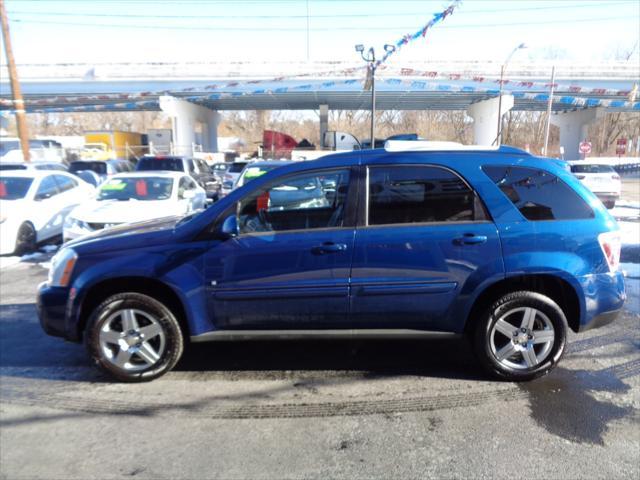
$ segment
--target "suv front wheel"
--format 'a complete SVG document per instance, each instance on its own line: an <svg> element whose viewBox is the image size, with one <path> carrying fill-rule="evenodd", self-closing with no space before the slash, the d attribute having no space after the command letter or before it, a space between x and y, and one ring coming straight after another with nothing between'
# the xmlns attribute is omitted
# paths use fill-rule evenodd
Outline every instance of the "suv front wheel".
<svg viewBox="0 0 640 480"><path fill-rule="evenodd" d="M493 375L506 380L515 381L529 380L545 375L558 363L564 352L566 344L568 327L566 318L562 310L552 299L539 293L527 291L519 291L505 295L491 305L484 313L476 327L473 340L475 352L483 366Z"/></svg>
<svg viewBox="0 0 640 480"><path fill-rule="evenodd" d="M175 366L183 352L184 341L181 329L173 313L161 303L153 298L139 293L129 292L110 296L96 308L89 319L85 336L85 344L90 355L100 368L121 381L134 382L151 380L162 375Z"/></svg>

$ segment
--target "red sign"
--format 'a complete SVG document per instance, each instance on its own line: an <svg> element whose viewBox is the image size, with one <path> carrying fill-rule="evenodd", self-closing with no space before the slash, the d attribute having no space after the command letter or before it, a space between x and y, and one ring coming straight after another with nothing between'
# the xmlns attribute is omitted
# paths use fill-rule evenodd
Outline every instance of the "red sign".
<svg viewBox="0 0 640 480"><path fill-rule="evenodd" d="M585 154L585 155L590 154L592 149L592 145L591 142L585 141L584 141L579 144L579 149L580 153Z"/></svg>
<svg viewBox="0 0 640 480"><path fill-rule="evenodd" d="M620 156L625 154L626 150L627 143L627 139L625 138L619 138L617 141L616 150L616 154Z"/></svg>

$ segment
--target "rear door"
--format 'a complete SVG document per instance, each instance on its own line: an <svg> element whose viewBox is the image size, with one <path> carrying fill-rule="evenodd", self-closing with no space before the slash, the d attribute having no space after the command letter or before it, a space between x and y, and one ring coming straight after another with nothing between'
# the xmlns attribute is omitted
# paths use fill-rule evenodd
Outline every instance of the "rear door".
<svg viewBox="0 0 640 480"><path fill-rule="evenodd" d="M363 201L365 208L357 228L352 272L351 321L354 328L404 328L449 331L458 331L464 319L451 318L457 301L474 292L474 287L491 275L503 273L500 245L496 226L490 221L478 196L458 174L444 167L424 165L367 166Z"/></svg>

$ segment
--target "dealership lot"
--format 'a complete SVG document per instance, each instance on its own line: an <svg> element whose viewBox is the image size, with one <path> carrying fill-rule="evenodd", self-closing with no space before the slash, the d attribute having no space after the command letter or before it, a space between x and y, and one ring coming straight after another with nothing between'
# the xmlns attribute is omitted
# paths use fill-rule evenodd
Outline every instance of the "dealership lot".
<svg viewBox="0 0 640 480"><path fill-rule="evenodd" d="M639 416L640 400L640 328L638 308L637 248L624 248L622 262L630 270L628 310L615 324L577 336L571 334L569 351L559 368L539 381L523 384L488 381L463 343L456 341L333 341L213 343L194 347L173 372L154 382L136 385L114 383L91 367L82 347L45 336L39 327L33 302L36 284L45 279L49 253L32 255L11 266L8 257L0 275L0 446L0 461L2 478L117 477L160 478L247 478L404 476L409 477L489 477L536 476L540 478L591 476L605 478L636 477L640 474ZM619 209L625 216L634 209Z"/></svg>

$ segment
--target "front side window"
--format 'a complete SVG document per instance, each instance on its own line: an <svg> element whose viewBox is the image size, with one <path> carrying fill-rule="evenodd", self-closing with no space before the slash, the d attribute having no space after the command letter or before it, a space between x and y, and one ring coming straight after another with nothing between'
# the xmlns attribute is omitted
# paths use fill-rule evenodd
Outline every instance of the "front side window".
<svg viewBox="0 0 640 480"><path fill-rule="evenodd" d="M43 178L38 188L36 195L36 199L41 199L39 200L50 198L58 194L59 192L57 184L53 176L48 176Z"/></svg>
<svg viewBox="0 0 640 480"><path fill-rule="evenodd" d="M518 209L527 220L565 220L594 218L593 212L584 200L564 182L550 172L544 170L531 168L507 166L484 166L482 169Z"/></svg>
<svg viewBox="0 0 640 480"><path fill-rule="evenodd" d="M419 223L452 222L465 222L485 219L484 210L476 195L462 179L454 173L442 168L426 166L369 167L368 200L368 225L410 224Z"/></svg>
<svg viewBox="0 0 640 480"><path fill-rule="evenodd" d="M72 189L78 186L78 183L73 179L65 176L59 175L55 175L56 182L58 183L58 187L61 193Z"/></svg>
<svg viewBox="0 0 640 480"><path fill-rule="evenodd" d="M276 181L267 187L251 193L238 203L238 222L240 233L269 232L325 228L337 228L343 226L349 181L349 170L335 170L300 174Z"/></svg>

